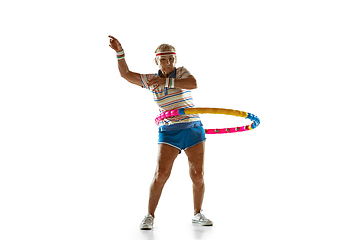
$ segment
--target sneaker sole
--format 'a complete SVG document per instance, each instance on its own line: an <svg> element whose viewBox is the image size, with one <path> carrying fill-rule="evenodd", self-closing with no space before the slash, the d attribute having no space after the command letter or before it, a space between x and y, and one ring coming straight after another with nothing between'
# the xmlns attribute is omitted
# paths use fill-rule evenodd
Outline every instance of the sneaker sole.
<svg viewBox="0 0 360 240"><path fill-rule="evenodd" d="M152 228L140 228L140 230L152 230Z"/></svg>
<svg viewBox="0 0 360 240"><path fill-rule="evenodd" d="M197 224L204 226L213 226L213 224L212 223L204 224L200 223L199 221L193 220L192 219L192 223Z"/></svg>

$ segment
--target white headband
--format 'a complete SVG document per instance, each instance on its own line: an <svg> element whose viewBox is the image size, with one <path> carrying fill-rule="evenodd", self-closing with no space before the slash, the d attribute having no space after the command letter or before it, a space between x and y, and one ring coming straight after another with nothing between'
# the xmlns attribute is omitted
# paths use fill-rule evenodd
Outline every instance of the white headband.
<svg viewBox="0 0 360 240"><path fill-rule="evenodd" d="M160 52L156 53L156 56L173 55L177 54L176 53L175 51L163 51L165 52Z"/></svg>

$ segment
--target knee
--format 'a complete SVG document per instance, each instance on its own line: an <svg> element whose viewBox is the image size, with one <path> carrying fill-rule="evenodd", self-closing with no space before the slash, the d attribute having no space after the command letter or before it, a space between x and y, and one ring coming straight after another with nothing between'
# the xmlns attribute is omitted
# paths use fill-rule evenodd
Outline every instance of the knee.
<svg viewBox="0 0 360 240"><path fill-rule="evenodd" d="M204 176L203 178L204 173L202 172L191 171L190 174L190 176L192 180L193 184L199 186L204 184Z"/></svg>
<svg viewBox="0 0 360 240"><path fill-rule="evenodd" d="M168 179L170 175L170 172L164 171L157 171L155 174L155 179L154 179L156 182L165 183Z"/></svg>

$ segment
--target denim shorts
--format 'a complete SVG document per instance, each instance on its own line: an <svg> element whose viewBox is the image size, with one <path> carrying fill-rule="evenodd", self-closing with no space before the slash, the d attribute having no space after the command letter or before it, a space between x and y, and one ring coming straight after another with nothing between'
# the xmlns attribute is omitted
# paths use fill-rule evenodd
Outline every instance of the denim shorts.
<svg viewBox="0 0 360 240"><path fill-rule="evenodd" d="M158 143L161 144L166 144L171 146L177 149L181 152L181 150L186 150L191 147L201 142L205 141L205 131L202 126L197 127L189 128L179 130L169 131L163 131L159 132L159 138Z"/></svg>

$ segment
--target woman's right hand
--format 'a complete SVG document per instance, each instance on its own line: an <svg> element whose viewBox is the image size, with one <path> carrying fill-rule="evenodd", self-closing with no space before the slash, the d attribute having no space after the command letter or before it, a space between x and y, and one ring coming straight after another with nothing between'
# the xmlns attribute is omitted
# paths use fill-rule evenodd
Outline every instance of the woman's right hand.
<svg viewBox="0 0 360 240"><path fill-rule="evenodd" d="M108 36L110 39L110 44L109 46L117 52L119 52L123 50L123 49L119 41L114 37L110 35Z"/></svg>

